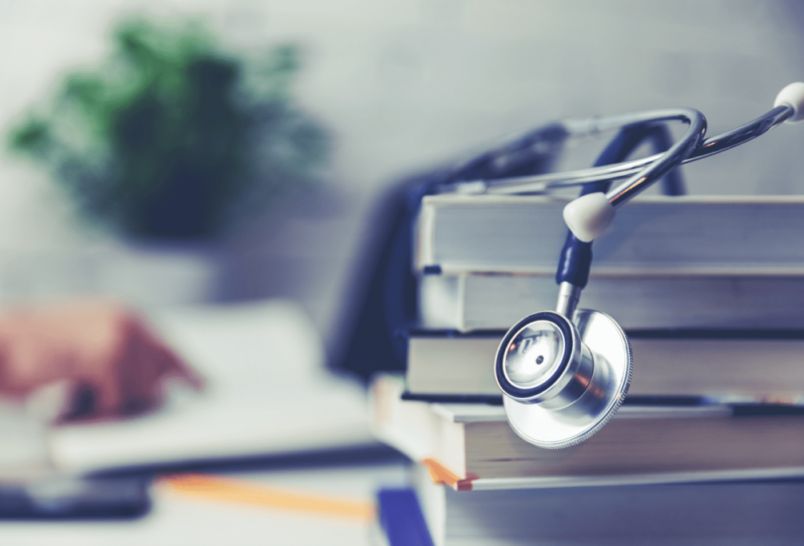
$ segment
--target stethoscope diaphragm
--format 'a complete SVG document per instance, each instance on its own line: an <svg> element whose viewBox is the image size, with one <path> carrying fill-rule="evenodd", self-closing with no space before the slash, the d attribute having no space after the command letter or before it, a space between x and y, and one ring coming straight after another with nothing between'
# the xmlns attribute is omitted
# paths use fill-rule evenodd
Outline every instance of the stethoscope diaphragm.
<svg viewBox="0 0 804 546"><path fill-rule="evenodd" d="M495 377L504 394L504 407L511 426L526 441L544 448L553 449L568 447L586 440L607 423L622 403L628 390L632 371L631 351L627 338L617 323L605 313L582 309L574 312L574 322L555 312L547 311L528 316L512 327L501 341L495 363Z"/></svg>

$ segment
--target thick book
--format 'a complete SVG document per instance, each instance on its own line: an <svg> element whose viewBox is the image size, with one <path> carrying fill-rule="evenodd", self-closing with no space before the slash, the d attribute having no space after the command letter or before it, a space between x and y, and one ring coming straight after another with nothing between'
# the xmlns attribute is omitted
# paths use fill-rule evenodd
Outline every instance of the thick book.
<svg viewBox="0 0 804 546"><path fill-rule="evenodd" d="M783 197L755 196L710 197L694 196L668 197L639 197L621 208L609 229L594 242L594 275L627 275L634 276L671 274L714 275L804 275L804 247L800 241L800 233L804 232L804 196ZM452 195L429 195L423 198L418 219L413 264L418 271L439 270L444 274L477 273L481 272L553 275L567 229L562 217L566 199L538 196Z"/></svg>
<svg viewBox="0 0 804 546"><path fill-rule="evenodd" d="M663 406L623 406L611 421L590 439L581 444L561 450L548 450L530 444L518 437L508 424L502 407L482 404L435 404L402 400L403 380L399 377L383 375L376 378L372 386L372 422L377 437L415 460L426 464L441 481L457 490L585 486L732 480L804 476L804 412L796 406L758 406L734 407L729 405Z"/></svg>
<svg viewBox="0 0 804 546"><path fill-rule="evenodd" d="M718 400L768 402L798 404L804 402L804 332L757 332L752 339L742 332L722 331L717 333L683 332L635 332L629 336L635 366L628 397L706 397ZM493 366L498 346L505 332L498 330L470 332L413 330L407 333L408 345L406 380L408 393L412 396L432 399L458 397L467 399L500 397L501 393L495 381Z"/></svg>
<svg viewBox="0 0 804 546"><path fill-rule="evenodd" d="M620 210L611 227L594 242L591 276L580 305L606 311L625 328L804 328L804 248L797 235L804 226L804 197L648 197L635 200ZM527 314L555 307L557 289L554 279L558 257L567 232L561 214L566 200L544 197L524 197L439 195L424 197L418 219L414 249L414 267L419 279L419 316L422 327L468 329L506 328Z"/></svg>
<svg viewBox="0 0 804 546"><path fill-rule="evenodd" d="M435 546L476 546L484 544L504 544L508 546L527 546L539 544L614 546L654 544L671 545L749 544L782 545L799 543L804 535L804 520L799 512L804 500L804 480L737 481L731 482L496 490L462 492L434 483L424 467L418 466L412 471L413 485Z"/></svg>
<svg viewBox="0 0 804 546"><path fill-rule="evenodd" d="M595 276L597 265L593 263L591 280L582 292L580 307L603 311L611 316L626 330L647 329L804 329L804 276L742 275L627 275ZM418 322L421 328L462 330L506 329L529 314L555 308L558 292L553 272L543 275L491 274L423 275L418 278Z"/></svg>

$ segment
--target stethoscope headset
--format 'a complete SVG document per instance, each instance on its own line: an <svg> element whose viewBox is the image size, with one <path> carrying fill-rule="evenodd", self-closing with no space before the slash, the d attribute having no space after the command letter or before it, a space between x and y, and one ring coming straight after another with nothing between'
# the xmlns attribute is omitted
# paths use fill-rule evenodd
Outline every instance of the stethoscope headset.
<svg viewBox="0 0 804 546"><path fill-rule="evenodd" d="M804 83L792 83L778 94L773 109L748 124L714 137L706 138L706 118L694 109L668 109L611 117L566 121L539 130L473 159L440 180L435 192L481 193L514 195L544 193L553 189L581 185L581 196L565 205L564 216L569 232L560 257L556 279L559 288L556 309L530 314L511 327L500 342L494 365L495 378L503 394L503 403L510 426L525 440L542 448L557 449L579 444L600 430L620 407L628 390L632 373L632 357L628 339L618 324L603 312L577 308L582 290L587 284L592 259L591 244L612 222L618 208L663 177L666 194L683 193L675 168L748 142L783 122L804 121ZM590 135L611 130L620 130L590 169L544 174L485 178L468 176L472 172L508 169L521 158L546 157L567 138ZM626 161L629 155L647 140L662 152L641 159ZM680 121L688 125L685 134L673 144L666 123ZM611 182L622 179L626 179L610 190Z"/></svg>

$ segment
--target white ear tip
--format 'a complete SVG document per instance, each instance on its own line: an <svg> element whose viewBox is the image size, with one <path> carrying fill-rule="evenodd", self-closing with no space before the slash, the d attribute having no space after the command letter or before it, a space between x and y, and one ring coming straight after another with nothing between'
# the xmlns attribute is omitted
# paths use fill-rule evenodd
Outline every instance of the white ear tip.
<svg viewBox="0 0 804 546"><path fill-rule="evenodd" d="M603 193L591 193L573 200L565 206L563 213L564 220L571 231L580 241L590 242L602 234L612 221L616 213L614 208Z"/></svg>
<svg viewBox="0 0 804 546"><path fill-rule="evenodd" d="M804 83L800 82L790 84L783 88L777 96L774 103L774 107L787 104L793 107L794 111L793 115L785 121L792 123L804 120Z"/></svg>

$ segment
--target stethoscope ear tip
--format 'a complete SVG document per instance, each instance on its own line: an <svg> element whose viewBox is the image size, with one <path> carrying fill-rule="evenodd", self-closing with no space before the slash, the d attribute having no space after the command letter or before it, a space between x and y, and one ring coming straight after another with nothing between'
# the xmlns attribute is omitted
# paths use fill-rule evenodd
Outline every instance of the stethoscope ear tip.
<svg viewBox="0 0 804 546"><path fill-rule="evenodd" d="M604 232L613 220L616 213L614 207L609 201L604 193L598 192L582 196L568 203L563 210L563 217L568 227L575 237L584 242L591 242Z"/></svg>
<svg viewBox="0 0 804 546"><path fill-rule="evenodd" d="M794 110L792 115L785 121L789 123L794 123L804 121L804 83L800 82L795 82L786 86L780 91L775 100L774 107L785 105L791 106Z"/></svg>

